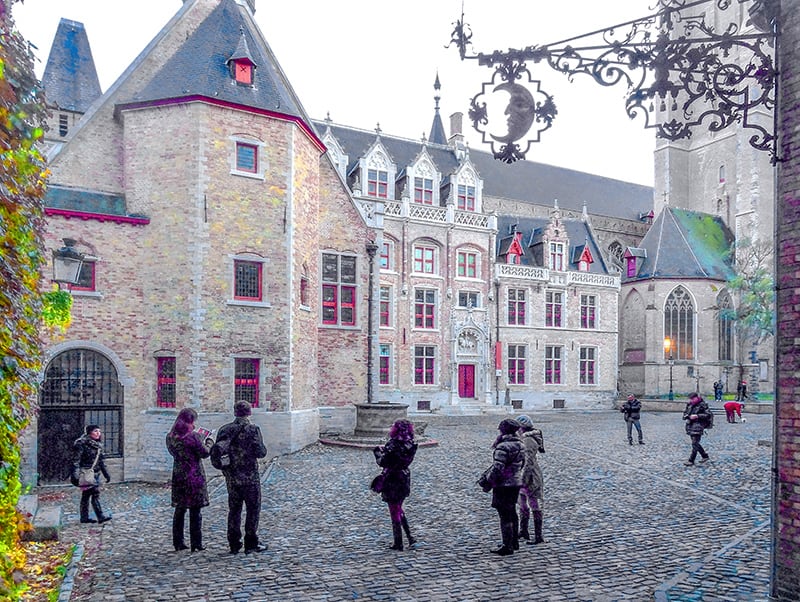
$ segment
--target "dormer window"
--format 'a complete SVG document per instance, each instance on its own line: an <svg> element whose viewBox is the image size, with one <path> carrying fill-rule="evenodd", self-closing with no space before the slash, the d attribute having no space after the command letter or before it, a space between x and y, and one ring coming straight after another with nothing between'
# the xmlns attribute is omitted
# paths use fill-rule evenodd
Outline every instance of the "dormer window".
<svg viewBox="0 0 800 602"><path fill-rule="evenodd" d="M553 270L560 271L564 271L564 244L552 242L549 246L550 256L549 268Z"/></svg>
<svg viewBox="0 0 800 602"><path fill-rule="evenodd" d="M457 209L464 211L468 211L475 212L475 187L467 185L459 184L457 188Z"/></svg>
<svg viewBox="0 0 800 602"><path fill-rule="evenodd" d="M232 62L233 77L238 84L247 85L253 85L253 65L248 59L240 59Z"/></svg>
<svg viewBox="0 0 800 602"><path fill-rule="evenodd" d="M594 261L593 257L590 251L588 246L585 245L581 248L576 249L576 262L578 267L578 271L587 272L589 271L591 265Z"/></svg>
<svg viewBox="0 0 800 602"><path fill-rule="evenodd" d="M414 180L414 202L418 204L433 205L433 180L429 178L415 177Z"/></svg>
<svg viewBox="0 0 800 602"><path fill-rule="evenodd" d="M388 172L383 170L369 169L368 172L368 185L367 192L368 196L380 198L387 198L388 194Z"/></svg>

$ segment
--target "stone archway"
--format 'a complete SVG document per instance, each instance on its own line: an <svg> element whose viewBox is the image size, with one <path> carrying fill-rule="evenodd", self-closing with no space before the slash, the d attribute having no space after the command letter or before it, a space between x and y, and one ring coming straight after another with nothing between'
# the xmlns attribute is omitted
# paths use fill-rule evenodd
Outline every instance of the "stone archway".
<svg viewBox="0 0 800 602"><path fill-rule="evenodd" d="M72 444L88 424L98 424L104 435L104 450L107 458L121 458L123 454L123 423L124 389L115 365L108 356L95 349L74 347L55 354L46 367L40 391L38 427L37 463L40 483L64 482L70 477Z"/></svg>

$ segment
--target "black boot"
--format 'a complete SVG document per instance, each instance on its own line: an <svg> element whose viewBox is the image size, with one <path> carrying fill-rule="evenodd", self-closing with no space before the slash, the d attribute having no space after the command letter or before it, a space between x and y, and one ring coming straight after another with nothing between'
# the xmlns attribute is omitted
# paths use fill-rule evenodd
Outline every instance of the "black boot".
<svg viewBox="0 0 800 602"><path fill-rule="evenodd" d="M394 543L389 549L403 551L402 527L400 522L392 522L393 535Z"/></svg>
<svg viewBox="0 0 800 602"><path fill-rule="evenodd" d="M515 514L512 524L512 550L519 550L519 524L517 516Z"/></svg>
<svg viewBox="0 0 800 602"><path fill-rule="evenodd" d="M404 514L401 520L401 524L404 531L407 537L409 546L413 546L416 542L416 540L411 534L409 525L407 519Z"/></svg>
<svg viewBox="0 0 800 602"><path fill-rule="evenodd" d="M91 503L96 516L97 516L97 521L101 524L111 520L112 518L110 514L104 514L99 500L99 491L95 490L91 496Z"/></svg>
<svg viewBox="0 0 800 602"><path fill-rule="evenodd" d="M541 510L533 511L534 527L534 537L533 544L545 543L545 540L543 538L543 514Z"/></svg>
<svg viewBox="0 0 800 602"><path fill-rule="evenodd" d="M507 521L503 521L501 524L501 533L503 544L500 548L491 551L493 553L501 556L512 555L513 553L513 535L514 527L513 522Z"/></svg>
<svg viewBox="0 0 800 602"><path fill-rule="evenodd" d="M530 540L529 527L529 521L530 515L521 515L520 518L519 538L525 539L526 540Z"/></svg>

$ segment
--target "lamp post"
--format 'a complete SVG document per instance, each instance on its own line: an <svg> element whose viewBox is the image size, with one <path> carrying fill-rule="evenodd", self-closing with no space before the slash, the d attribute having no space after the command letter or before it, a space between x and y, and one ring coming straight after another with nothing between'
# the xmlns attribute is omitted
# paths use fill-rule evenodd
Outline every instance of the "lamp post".
<svg viewBox="0 0 800 602"><path fill-rule="evenodd" d="M668 398L670 401L674 400L673 381L673 367L674 363L673 356L673 347L671 339L669 337L665 337L663 342L665 354L668 354L669 372L669 387Z"/></svg>
<svg viewBox="0 0 800 602"><path fill-rule="evenodd" d="M369 260L368 293L368 337L367 370L367 403L373 403L373 362L374 330L373 326L374 278L374 259L379 246L373 241L366 242L366 249Z"/></svg>
<svg viewBox="0 0 800 602"><path fill-rule="evenodd" d="M52 280L58 284L59 288L64 284L71 286L77 283L79 278L84 258L84 254L79 252L75 249L76 240L69 238L63 238L64 246L60 249L53 251L53 275Z"/></svg>

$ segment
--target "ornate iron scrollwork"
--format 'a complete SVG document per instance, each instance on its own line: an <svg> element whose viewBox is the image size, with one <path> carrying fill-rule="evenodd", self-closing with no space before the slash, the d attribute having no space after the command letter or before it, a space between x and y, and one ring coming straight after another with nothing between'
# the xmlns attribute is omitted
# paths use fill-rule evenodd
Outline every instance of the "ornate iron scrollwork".
<svg viewBox="0 0 800 602"><path fill-rule="evenodd" d="M654 14L558 42L489 53L469 54L473 33L462 17L455 24L450 44L456 44L462 60L473 59L494 69L493 77L472 100L469 115L474 127L492 147L495 157L509 163L523 158L532 143L538 141L542 132L550 127L557 112L554 101L531 76L527 65L544 63L571 79L579 75L589 76L605 87L623 82L629 87L624 108L631 119L643 116L646 128L654 128L658 137L673 141L690 138L694 128L704 125L714 133L735 123L754 131L748 142L756 149L769 152L773 163L778 160L775 115L778 75L773 58L778 40L779 0L738 0L740 4L750 2L748 28L732 22L721 33L705 22L704 5L715 4L722 12L731 7L736 0L657 0L657 10ZM485 97L489 89L511 93L506 115L511 111L514 93L530 102L536 95L541 100L532 103L529 122L508 120L508 132L500 136L486 133L489 119ZM534 94L520 83L524 74L535 89ZM532 128L536 135L527 135Z"/></svg>

